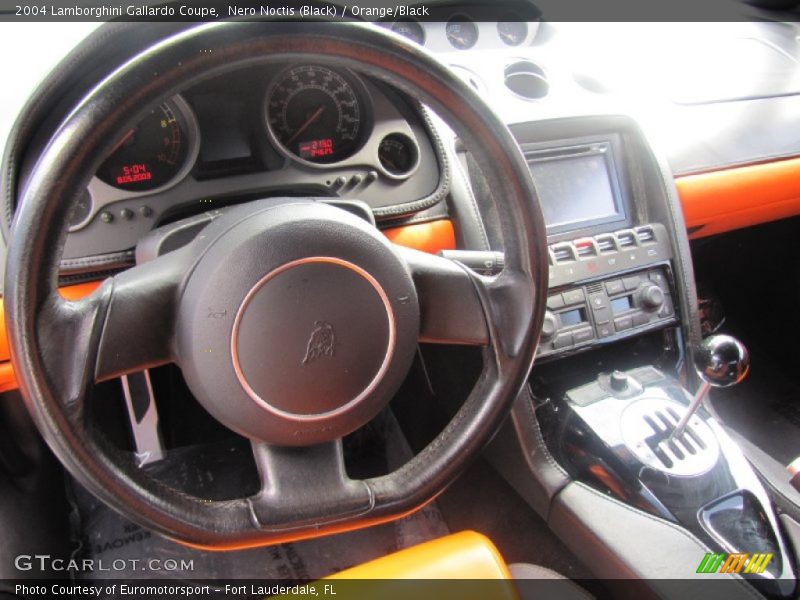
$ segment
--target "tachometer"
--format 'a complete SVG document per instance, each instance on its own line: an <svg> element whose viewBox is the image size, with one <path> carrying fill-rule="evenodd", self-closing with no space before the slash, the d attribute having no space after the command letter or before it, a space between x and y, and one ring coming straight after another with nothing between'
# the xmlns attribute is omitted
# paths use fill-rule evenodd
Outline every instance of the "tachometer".
<svg viewBox="0 0 800 600"><path fill-rule="evenodd" d="M364 107L354 84L341 74L323 66L305 65L293 67L278 75L268 90L266 98L266 117L268 129L278 146L292 156L313 164L328 164L338 162L352 156L359 148L363 139L364 119Z"/></svg>
<svg viewBox="0 0 800 600"><path fill-rule="evenodd" d="M190 144L187 118L175 99L163 103L155 108L134 127L123 134L109 156L97 171L96 176L101 180L111 186L128 191L148 191L163 187L177 178L187 165L190 154Z"/></svg>

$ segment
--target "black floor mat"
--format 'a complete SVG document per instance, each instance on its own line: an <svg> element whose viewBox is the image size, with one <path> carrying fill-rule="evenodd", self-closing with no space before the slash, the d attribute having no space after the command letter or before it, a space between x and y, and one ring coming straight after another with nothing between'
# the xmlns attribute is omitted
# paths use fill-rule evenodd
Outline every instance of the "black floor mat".
<svg viewBox="0 0 800 600"><path fill-rule="evenodd" d="M449 533L435 501L411 516L388 524L332 536L241 551L209 552L186 547L143 529L115 512L74 482L73 495L76 537L81 541L74 558L96 559L107 565L121 564L124 569L101 572L86 572L85 578L175 578L187 580L222 579L278 579L294 581L313 580ZM237 469L244 469L243 450L231 442L227 448L191 447L170 451L166 460L152 468L163 481L202 497L220 498L219 487L230 497L245 495L238 486L248 478L237 475ZM406 441L391 415L382 418L383 462L393 469L403 464L411 455ZM157 566L177 564L177 569L154 572L132 568L133 564L145 567L155 558ZM241 492L231 494L231 488Z"/></svg>
<svg viewBox="0 0 800 600"><path fill-rule="evenodd" d="M474 464L436 500L451 531L472 529L484 534L496 544L507 563L525 562L544 566L572 579L591 579L591 573L563 544L538 515L483 459Z"/></svg>

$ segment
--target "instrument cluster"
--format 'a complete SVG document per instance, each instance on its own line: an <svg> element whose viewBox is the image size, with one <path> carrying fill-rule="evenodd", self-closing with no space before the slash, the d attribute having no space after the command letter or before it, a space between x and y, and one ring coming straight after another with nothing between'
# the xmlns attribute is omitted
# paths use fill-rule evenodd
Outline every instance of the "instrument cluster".
<svg viewBox="0 0 800 600"><path fill-rule="evenodd" d="M418 172L422 154L432 148L414 115L391 93L347 70L318 64L290 64L260 72L249 72L183 92L150 109L133 127L121 133L108 156L99 167L82 200L77 203L70 222L70 232L77 232L100 220L107 223L136 217L128 208L123 214L108 208L124 200L164 196L164 192L202 182L230 178L230 192L256 193L258 187L276 192L261 179L254 187L252 177L244 181L242 177L269 172L277 184L295 190L303 182L313 181L322 196L342 192L342 178L380 181L396 187ZM139 207L145 216L155 216L149 204ZM220 185L206 185L207 189L220 189Z"/></svg>

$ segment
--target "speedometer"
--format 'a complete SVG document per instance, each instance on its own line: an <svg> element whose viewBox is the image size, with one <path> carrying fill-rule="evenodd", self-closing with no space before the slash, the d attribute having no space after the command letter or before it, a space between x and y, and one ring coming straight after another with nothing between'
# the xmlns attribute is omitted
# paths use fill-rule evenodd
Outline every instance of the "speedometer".
<svg viewBox="0 0 800 600"><path fill-rule="evenodd" d="M266 97L266 117L269 133L280 148L291 156L313 164L328 164L341 161L353 155L359 148L363 140L364 120L364 107L356 85L343 75L323 66L305 65L290 68L278 75L268 90Z"/></svg>

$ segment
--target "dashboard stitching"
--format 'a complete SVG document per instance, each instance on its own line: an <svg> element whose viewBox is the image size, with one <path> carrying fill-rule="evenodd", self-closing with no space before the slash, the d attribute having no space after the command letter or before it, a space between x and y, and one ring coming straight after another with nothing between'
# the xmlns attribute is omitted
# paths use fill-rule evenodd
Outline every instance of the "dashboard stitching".
<svg viewBox="0 0 800 600"><path fill-rule="evenodd" d="M477 224L483 244L483 249L488 250L492 250L476 198L468 177L460 161L456 158L454 162L458 171L462 178L470 201L469 203L473 213L473 219Z"/></svg>
<svg viewBox="0 0 800 600"><path fill-rule="evenodd" d="M421 199L389 207L376 208L372 210L376 218L398 217L403 215L417 212L434 206L442 200L449 190L450 184L450 175L449 162L441 139L434 127L428 111L423 105L416 103L416 108L423 121L424 127L432 143L434 151L440 164L440 181L436 190L429 196Z"/></svg>
<svg viewBox="0 0 800 600"><path fill-rule="evenodd" d="M571 480L568 473L555 459L550 452L545 443L533 405L534 398L529 387L526 386L525 399L523 403L523 410L526 410L532 422L534 435L536 442L538 448L550 465L562 475Z"/></svg>
<svg viewBox="0 0 800 600"><path fill-rule="evenodd" d="M11 145L5 160L5 174L7 178L5 196L2 200L3 206L3 222L0 231L7 242L10 237L11 228L16 204L16 200L14 190L16 182L15 172L18 158L17 154L22 135L32 126L31 122L38 109L67 76L75 65L88 55L93 54L98 47L107 39L117 37L119 29L123 29L125 25L110 26L95 38L91 38L91 42L81 51L70 53L70 59L63 65L59 64L53 72L61 76L48 77L37 90L36 96L33 102L23 108L23 119L14 125L9 137Z"/></svg>
<svg viewBox="0 0 800 600"><path fill-rule="evenodd" d="M88 266L129 263L134 259L134 252L130 250L108 254L89 257L84 257L61 260L61 268L66 270Z"/></svg>

